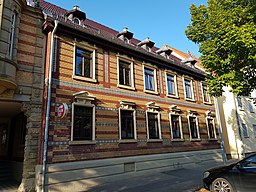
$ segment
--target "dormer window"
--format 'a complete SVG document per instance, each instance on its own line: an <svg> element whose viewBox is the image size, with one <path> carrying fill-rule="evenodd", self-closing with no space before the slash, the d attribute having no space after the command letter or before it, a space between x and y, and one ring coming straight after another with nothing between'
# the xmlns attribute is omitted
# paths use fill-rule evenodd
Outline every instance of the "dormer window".
<svg viewBox="0 0 256 192"><path fill-rule="evenodd" d="M80 25L82 20L83 22L86 18L86 14L80 10L80 7L76 5L77 6L73 6L73 9L69 11L64 15L67 16L68 19L74 23Z"/></svg>
<svg viewBox="0 0 256 192"><path fill-rule="evenodd" d="M195 63L197 62L194 58L190 57L188 58L181 61L181 62L190 67L195 68Z"/></svg>
<svg viewBox="0 0 256 192"><path fill-rule="evenodd" d="M146 50L146 51L151 52L151 48L153 47L155 43L150 40L148 36L144 41L142 41L136 45L140 46Z"/></svg>
<svg viewBox="0 0 256 192"><path fill-rule="evenodd" d="M129 40L133 38L133 33L129 32L127 27L123 28L123 30L117 34L117 37L122 40L123 40L125 44L129 44Z"/></svg>
<svg viewBox="0 0 256 192"><path fill-rule="evenodd" d="M168 46L167 45L163 45L161 49L157 50L156 53L166 58L167 59L171 58L169 56L172 52L172 50L168 48Z"/></svg>

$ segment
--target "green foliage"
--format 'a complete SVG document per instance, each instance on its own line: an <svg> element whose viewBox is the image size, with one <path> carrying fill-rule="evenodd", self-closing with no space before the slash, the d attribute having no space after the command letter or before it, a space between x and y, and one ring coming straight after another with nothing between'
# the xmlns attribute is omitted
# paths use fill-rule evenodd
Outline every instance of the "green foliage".
<svg viewBox="0 0 256 192"><path fill-rule="evenodd" d="M214 96L222 96L222 87L229 86L232 88L232 92L239 95L248 95L252 90L256 88L256 0L208 0L208 6L202 5L198 6L192 4L190 8L191 18L191 23L185 31L188 38L199 45L199 49L201 56L202 63L206 70L210 73L207 78L210 94Z"/></svg>

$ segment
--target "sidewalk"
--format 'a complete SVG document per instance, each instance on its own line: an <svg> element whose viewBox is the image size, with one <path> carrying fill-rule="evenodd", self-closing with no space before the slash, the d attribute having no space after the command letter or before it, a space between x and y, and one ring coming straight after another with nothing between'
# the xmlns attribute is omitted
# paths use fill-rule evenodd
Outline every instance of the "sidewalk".
<svg viewBox="0 0 256 192"><path fill-rule="evenodd" d="M204 186L202 182L203 178L203 172L207 169L214 166L223 165L223 163L212 163L207 165L202 166L198 166L179 168L174 170L158 172L154 173L146 173L141 176L137 176L135 172L130 178L112 182L105 183L94 187L86 191L93 192L145 192L143 191L152 192L189 192L198 190Z"/></svg>

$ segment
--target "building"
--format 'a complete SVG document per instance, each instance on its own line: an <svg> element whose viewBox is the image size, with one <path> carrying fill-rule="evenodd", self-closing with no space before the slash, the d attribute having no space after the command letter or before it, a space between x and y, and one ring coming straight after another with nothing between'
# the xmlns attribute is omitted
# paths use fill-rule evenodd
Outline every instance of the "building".
<svg viewBox="0 0 256 192"><path fill-rule="evenodd" d="M217 99L218 107L220 112L222 131L223 129L223 138L225 146L226 153L228 159L240 159L248 154L256 151L256 116L255 112L256 108L253 102L252 98L243 96L237 96L230 92L229 93L229 88L225 87L223 95Z"/></svg>
<svg viewBox="0 0 256 192"><path fill-rule="evenodd" d="M46 190L55 191L69 190L73 189L80 190L110 179L125 178L134 172L153 171L212 161L221 159L220 151L213 99L207 94L204 83L205 73L194 66L195 62L189 58L182 62L170 53L174 50L165 45L161 48L155 47L153 42L148 38L142 41L133 38L133 33L126 28L119 32L88 19L77 5L68 11L44 1L41 4L45 19L43 30L47 37L45 73L49 80L44 90L44 104L43 108L45 112L43 116L45 139L49 144L45 145L41 139L41 153L40 163L44 168L38 167L38 177L43 176L42 180ZM38 189L42 188L42 182L37 182Z"/></svg>
<svg viewBox="0 0 256 192"><path fill-rule="evenodd" d="M0 3L0 183L3 184L5 179L15 179L21 183L19 191L35 189L35 168L38 162L38 148L41 124L41 117L44 70L45 35L43 35L41 27L43 15L41 11L32 7L28 6L26 0L1 0Z"/></svg>

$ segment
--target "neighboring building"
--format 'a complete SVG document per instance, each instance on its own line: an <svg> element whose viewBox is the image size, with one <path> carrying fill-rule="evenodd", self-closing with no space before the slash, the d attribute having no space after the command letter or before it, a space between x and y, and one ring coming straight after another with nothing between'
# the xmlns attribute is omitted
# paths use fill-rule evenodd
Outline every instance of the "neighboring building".
<svg viewBox="0 0 256 192"><path fill-rule="evenodd" d="M228 159L234 158L236 159L240 159L247 154L251 153L256 151L256 107L251 98L242 96L237 96L230 92L229 93L229 88L225 87L223 95L217 99L218 107L220 112L222 131L223 129L223 138L225 146L226 153Z"/></svg>
<svg viewBox="0 0 256 192"><path fill-rule="evenodd" d="M50 110L50 119L45 119L44 126L49 135L46 159L41 155L40 162L46 160L47 170L41 174L40 167L38 169L38 177L42 176L46 189L52 191L73 190L84 190L85 186L89 187L97 183L109 179L126 177L132 172L137 172L168 169L199 163L206 163L221 158L215 114L214 104L204 88L204 81L205 73L194 66L194 61L188 59L183 63L178 59L171 55L172 50L165 46L160 49L148 38L142 41L133 38L133 34L126 28L120 32L111 29L86 18L85 14L76 5L72 10L68 11L47 2L42 2L41 6L45 15L43 30L47 35L46 60L45 74L52 83L45 87L44 108ZM38 180L38 189L42 187L42 183ZM54 72L49 73L51 66ZM47 149L42 147L41 152Z"/></svg>
<svg viewBox="0 0 256 192"><path fill-rule="evenodd" d="M35 186L35 168L38 161L38 148L41 124L41 118L43 81L44 51L44 36L41 29L43 16L40 10L27 6L26 0L0 0L0 186L5 183L7 179L15 179L21 183L19 190L24 191L34 190Z"/></svg>

